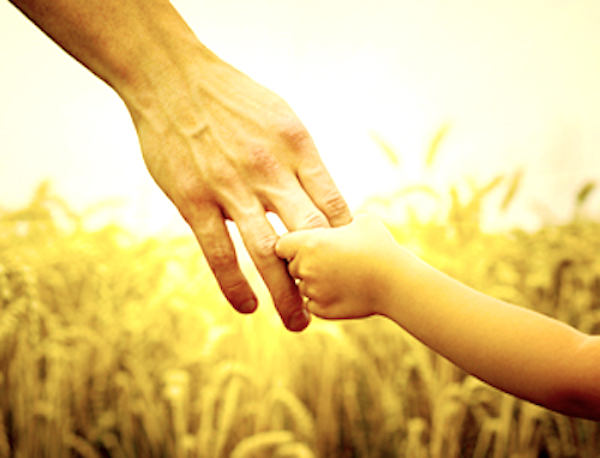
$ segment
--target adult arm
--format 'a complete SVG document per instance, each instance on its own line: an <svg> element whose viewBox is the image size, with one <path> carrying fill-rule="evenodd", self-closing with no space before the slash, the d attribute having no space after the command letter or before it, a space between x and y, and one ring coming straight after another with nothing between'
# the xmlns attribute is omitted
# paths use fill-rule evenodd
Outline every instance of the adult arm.
<svg viewBox="0 0 600 458"><path fill-rule="evenodd" d="M151 174L191 227L226 297L238 311L249 313L256 309L257 299L241 270L225 222L228 217L236 223L249 253L268 287L285 325L292 330L301 330L308 325L308 315L303 309L301 299L281 260L274 253L276 234L265 216L267 211L276 212L289 230L342 225L351 221L348 208L325 168L307 131L284 101L223 61L202 45L168 0L10 0L16 6L58 44L115 90L127 106L137 131L146 164Z"/></svg>

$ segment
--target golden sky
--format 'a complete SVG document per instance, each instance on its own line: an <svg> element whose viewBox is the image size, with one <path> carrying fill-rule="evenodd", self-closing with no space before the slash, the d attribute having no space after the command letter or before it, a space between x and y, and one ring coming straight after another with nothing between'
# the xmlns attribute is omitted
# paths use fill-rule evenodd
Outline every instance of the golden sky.
<svg viewBox="0 0 600 458"><path fill-rule="evenodd" d="M505 217L529 226L539 221L540 205L561 217L570 214L574 193L588 180L600 178L600 3L594 1L571 1L381 0L180 0L173 2L203 42L215 52L285 98L309 128L330 171L354 208L368 195L422 180L421 164L429 141L443 123L451 123L430 180L445 182L467 174L482 182L500 173L511 173L522 166L526 175L519 207ZM53 44L7 2L1 2L0 11L0 207L23 205L40 179L51 178L57 191L79 208L109 197L123 198L126 204L116 216L137 227L158 228L167 220L182 224L145 170L127 111L113 92ZM372 141L369 132L375 132L398 150L402 158L401 169L394 169Z"/></svg>

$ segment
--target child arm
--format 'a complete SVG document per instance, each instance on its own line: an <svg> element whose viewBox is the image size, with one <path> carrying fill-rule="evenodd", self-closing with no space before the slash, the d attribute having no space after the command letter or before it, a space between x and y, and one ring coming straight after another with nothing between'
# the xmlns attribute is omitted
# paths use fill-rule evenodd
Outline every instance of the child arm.
<svg viewBox="0 0 600 458"><path fill-rule="evenodd" d="M427 264L397 244L382 224L372 218L359 218L343 228L302 231L283 236L277 246L277 253L287 260L291 275L300 281L300 290L308 299L308 310L326 319L357 318L377 314L388 317L425 344L476 377L508 393L566 414L600 420L600 338L584 334L565 324L536 312L504 302L478 292L451 278Z"/></svg>
<svg viewBox="0 0 600 458"><path fill-rule="evenodd" d="M600 419L600 342L598 337L586 335L563 323L536 312L504 302L478 292L454 280L424 263L411 270L410 278L397 279L397 285L411 283L411 288L395 288L383 313L431 348L478 378L508 393L568 415Z"/></svg>

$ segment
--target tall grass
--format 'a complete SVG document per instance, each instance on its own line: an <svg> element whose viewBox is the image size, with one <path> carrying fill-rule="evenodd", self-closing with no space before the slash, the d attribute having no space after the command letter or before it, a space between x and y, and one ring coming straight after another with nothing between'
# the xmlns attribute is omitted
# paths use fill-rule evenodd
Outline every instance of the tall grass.
<svg viewBox="0 0 600 458"><path fill-rule="evenodd" d="M597 423L565 417L508 396L470 377L390 323L378 318L340 323L317 321L301 335L285 332L265 296L260 311L249 317L234 313L221 296L192 238L141 240L113 225L93 232L47 187L41 188L27 209L0 214L0 456L95 457L416 457L600 457L600 432ZM491 192L504 193L503 206L509 205L520 178L508 178L466 188L469 192L429 190L447 202L425 217L409 211L404 224L390 226L396 237L434 265L482 291L556 317L587 332L600 333L600 224L579 214L570 224L545 227L534 233L517 230L497 235L481 230L481 213ZM368 203L366 208L385 216L392 204L413 191L399 190L398 195Z"/></svg>

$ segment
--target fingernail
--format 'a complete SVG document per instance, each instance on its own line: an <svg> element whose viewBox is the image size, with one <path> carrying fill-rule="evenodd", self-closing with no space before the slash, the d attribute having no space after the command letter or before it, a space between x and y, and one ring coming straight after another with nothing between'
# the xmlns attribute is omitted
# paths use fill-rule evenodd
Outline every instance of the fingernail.
<svg viewBox="0 0 600 458"><path fill-rule="evenodd" d="M289 325L288 330L297 332L301 331L307 327L310 321L310 316L306 310L301 310L294 313L291 317L289 321Z"/></svg>
<svg viewBox="0 0 600 458"><path fill-rule="evenodd" d="M248 314L253 312L255 311L257 307L257 303L255 299L250 299L242 303L238 310L239 310L240 313L244 313Z"/></svg>

